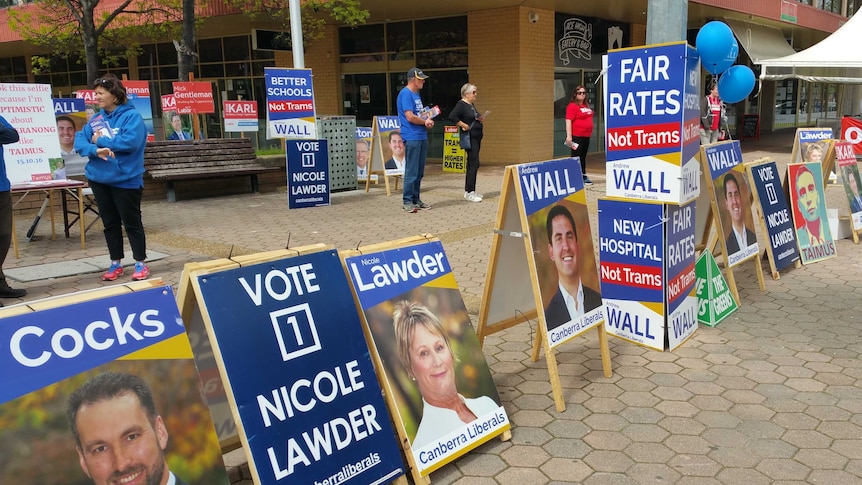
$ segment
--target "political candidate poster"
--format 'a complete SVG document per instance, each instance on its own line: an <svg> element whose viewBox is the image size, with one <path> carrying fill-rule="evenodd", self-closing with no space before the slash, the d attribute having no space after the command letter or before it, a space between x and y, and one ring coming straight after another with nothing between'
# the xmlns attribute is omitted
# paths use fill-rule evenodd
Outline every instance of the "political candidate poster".
<svg viewBox="0 0 862 485"><path fill-rule="evenodd" d="M312 140L318 139L312 77L312 71L308 69L294 69L272 68L266 67L264 74L265 81L269 132L276 138L301 139Z"/></svg>
<svg viewBox="0 0 862 485"><path fill-rule="evenodd" d="M747 183L739 141L735 140L702 146L704 169L710 174L713 212L719 224L719 232L728 268L735 266L758 255L758 245L751 204L752 195Z"/></svg>
<svg viewBox="0 0 862 485"><path fill-rule="evenodd" d="M849 211L852 222L852 227L854 231L862 230L862 193L862 180L860 180L860 175L852 144L845 141L840 141L835 143L836 162L838 167L839 179L844 188L845 194L848 201Z"/></svg>
<svg viewBox="0 0 862 485"><path fill-rule="evenodd" d="M840 138L850 143L853 149L854 153L862 155L862 120L849 116L844 116L841 120L841 134Z"/></svg>
<svg viewBox="0 0 862 485"><path fill-rule="evenodd" d="M160 286L121 294L106 289L66 296L78 298L78 303L1 318L0 335L0 427L3 436L0 446L0 483L70 485L89 483L185 483L191 485L230 484L208 408L202 399L199 377L194 364L191 347L170 286ZM134 440L136 453L128 453ZM111 455L114 461L102 457Z"/></svg>
<svg viewBox="0 0 862 485"><path fill-rule="evenodd" d="M330 176L327 140L292 140L287 143L287 179L289 209L323 206L330 205Z"/></svg>
<svg viewBox="0 0 862 485"><path fill-rule="evenodd" d="M404 473L399 450L364 337L361 324L339 256L333 249L211 273L200 271L191 274L192 282L207 328L207 333L233 408L238 418L237 424L255 484L267 485L282 483L368 484L388 482Z"/></svg>
<svg viewBox="0 0 862 485"><path fill-rule="evenodd" d="M798 128L796 134L792 151L791 162L796 163L815 162L822 163L826 158L828 150L832 146L826 141L833 139L833 132L831 128Z"/></svg>
<svg viewBox="0 0 862 485"><path fill-rule="evenodd" d="M195 81L191 82L172 82L174 96L178 110L187 111L193 114L215 113L215 107L213 94L212 90L213 86L211 82L206 82Z"/></svg>
<svg viewBox="0 0 862 485"><path fill-rule="evenodd" d="M697 314L698 308L695 287L696 280L695 267L695 201L685 205L665 205L666 232L665 239L665 302L667 310L667 325L668 347L672 351L693 335L697 328Z"/></svg>
<svg viewBox="0 0 862 485"><path fill-rule="evenodd" d="M407 437L413 461L423 477L510 428L510 424L478 341L441 242L423 242L345 258L345 263L383 368L382 372L388 396L394 401L397 414L394 418Z"/></svg>
<svg viewBox="0 0 862 485"><path fill-rule="evenodd" d="M258 132L258 124L257 101L248 101L224 100L223 104L224 132Z"/></svg>
<svg viewBox="0 0 862 485"><path fill-rule="evenodd" d="M368 181L369 173L373 182L377 181L377 174L370 174L372 167L370 166L371 158L372 136L373 128L369 127L355 127L356 158L357 181Z"/></svg>
<svg viewBox="0 0 862 485"><path fill-rule="evenodd" d="M3 146L7 177L13 185L52 180L51 167L51 159L60 158L60 148L51 95L51 86L47 84L0 83L0 115L19 132L19 142Z"/></svg>
<svg viewBox="0 0 862 485"><path fill-rule="evenodd" d="M739 308L730 288L726 282L711 252L707 250L702 252L696 263L696 291L698 302L698 322L710 326L715 326Z"/></svg>
<svg viewBox="0 0 862 485"><path fill-rule="evenodd" d="M49 158L52 179L59 180L65 179L71 176L79 176L84 174L84 169L88 159L78 154L74 147L75 136L89 119L85 99L77 98L52 98L60 149L60 158Z"/></svg>
<svg viewBox="0 0 862 485"><path fill-rule="evenodd" d="M400 123L397 116L376 116L374 119L374 126L376 129L373 136L371 156L374 161L371 165L379 164L384 169L386 176L403 176L404 172L406 157L406 147L400 132Z"/></svg>
<svg viewBox="0 0 862 485"><path fill-rule="evenodd" d="M612 50L604 59L606 72L604 76L605 90L607 195L611 197L656 202L683 204L695 199L699 192L699 167L696 158L699 149L700 63L695 49L683 42Z"/></svg>
<svg viewBox="0 0 862 485"><path fill-rule="evenodd" d="M149 81L125 80L121 82L126 89L128 99L131 104L142 116L147 132L147 141L155 141L152 105L152 101L150 93Z"/></svg>
<svg viewBox="0 0 862 485"><path fill-rule="evenodd" d="M468 136L470 134L460 133L458 126L444 126L443 163L443 171L454 173L466 173L466 168L467 160L466 151L460 147L460 136Z"/></svg>
<svg viewBox="0 0 862 485"><path fill-rule="evenodd" d="M604 312L582 175L576 157L518 165L520 194L527 219L541 298L545 324L551 349L603 323Z"/></svg>
<svg viewBox="0 0 862 485"><path fill-rule="evenodd" d="M764 160L747 165L747 169L754 191L756 206L760 211L761 215L760 219L765 222L765 226L768 237L767 249L775 271L779 271L793 264L799 260L799 251L796 241L796 232L782 184L776 161Z"/></svg>
<svg viewBox="0 0 862 485"><path fill-rule="evenodd" d="M601 270L601 289L607 315L606 330L614 336L660 351L664 350L665 334L664 259L664 208L661 204L635 203L620 200L598 199L599 219L598 223Z"/></svg>
<svg viewBox="0 0 862 485"><path fill-rule="evenodd" d="M163 118L164 136L164 140L190 140L194 139L192 115L190 106L185 106L181 108L177 107L176 99L173 94L161 96L162 114Z"/></svg>
<svg viewBox="0 0 862 485"><path fill-rule="evenodd" d="M789 195L797 242L803 265L836 256L835 246L828 221L824 193L822 169L820 162L789 164L787 178Z"/></svg>

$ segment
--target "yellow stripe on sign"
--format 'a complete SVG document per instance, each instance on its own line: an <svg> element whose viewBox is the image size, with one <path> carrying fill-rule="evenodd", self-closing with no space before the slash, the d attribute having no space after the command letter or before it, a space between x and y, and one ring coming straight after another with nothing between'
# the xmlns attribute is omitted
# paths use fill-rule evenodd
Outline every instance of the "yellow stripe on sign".
<svg viewBox="0 0 862 485"><path fill-rule="evenodd" d="M185 332L166 340L129 354L128 354L116 360L151 360L174 359L193 359L193 353L187 335Z"/></svg>
<svg viewBox="0 0 862 485"><path fill-rule="evenodd" d="M451 271L442 277L432 280L428 282L423 286L434 288L438 288L459 289L453 273Z"/></svg>

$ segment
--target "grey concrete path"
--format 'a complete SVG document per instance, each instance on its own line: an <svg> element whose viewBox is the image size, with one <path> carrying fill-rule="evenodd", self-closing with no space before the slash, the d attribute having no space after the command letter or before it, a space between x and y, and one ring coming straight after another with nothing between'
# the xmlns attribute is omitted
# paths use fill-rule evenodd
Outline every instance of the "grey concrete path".
<svg viewBox="0 0 862 485"><path fill-rule="evenodd" d="M486 338L484 350L514 429L510 442L492 441L431 475L432 484L509 484L578 483L591 484L862 484L862 320L859 301L862 296L862 247L842 239L836 258L783 273L777 282L767 278L765 293L759 290L751 263L735 272L742 299L739 311L715 328L701 327L691 339L674 352L655 352L615 339L610 340L614 377L604 378L596 339L592 334L559 347L557 356L567 410L559 414L554 407L544 358L533 364L528 355L536 324L519 326ZM443 241L469 311L475 317L479 309L503 171L502 167L482 167L478 188L487 198L477 205L463 200L463 176L441 173L431 166L423 184L423 198L435 208L415 214L402 214L399 194L386 198L383 188L336 194L330 207L288 211L285 192L183 201L145 203L144 212L150 247L167 256L151 264L152 274L176 286L184 263L316 243L348 248L424 233L438 235ZM47 240L48 225L40 226L38 240L23 243L27 224L18 223L21 258L8 257L6 267L22 270L37 264L101 257L107 266L106 248L97 224L88 235L87 249L81 250L74 228L70 239ZM30 292L21 302L108 285L99 281L100 271L15 284ZM760 142L742 144L746 162L766 156L786 164L790 155L793 133L765 134ZM602 157L593 155L589 171L595 185L587 189L590 210L595 216L597 199L605 192ZM251 484L241 450L225 455L235 483Z"/></svg>

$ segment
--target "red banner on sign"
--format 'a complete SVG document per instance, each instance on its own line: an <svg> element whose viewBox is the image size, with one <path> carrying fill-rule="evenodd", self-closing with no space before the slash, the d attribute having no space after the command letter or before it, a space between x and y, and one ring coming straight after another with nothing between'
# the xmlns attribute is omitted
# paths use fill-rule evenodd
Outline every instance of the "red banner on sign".
<svg viewBox="0 0 862 485"><path fill-rule="evenodd" d="M185 107L181 109L178 108L175 98L173 94L167 95L162 95L162 112L165 113L175 111L179 114L184 115L193 113L189 107Z"/></svg>
<svg viewBox="0 0 862 485"><path fill-rule="evenodd" d="M840 138L847 141L852 144L854 153L858 154L862 154L862 120L852 117L843 117L841 123L841 134Z"/></svg>
<svg viewBox="0 0 862 485"><path fill-rule="evenodd" d="M212 83L208 82L174 82L173 85L175 102L178 110L189 109L191 113L215 113L214 101L212 90Z"/></svg>

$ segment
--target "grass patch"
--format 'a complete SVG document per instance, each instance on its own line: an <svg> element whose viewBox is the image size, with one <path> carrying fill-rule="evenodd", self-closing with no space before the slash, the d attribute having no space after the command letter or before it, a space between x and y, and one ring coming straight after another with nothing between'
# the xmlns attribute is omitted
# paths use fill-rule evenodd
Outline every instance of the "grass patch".
<svg viewBox="0 0 862 485"><path fill-rule="evenodd" d="M257 156L280 155L284 155L285 151L280 148L274 147L270 148L258 149L257 148L256 153Z"/></svg>

